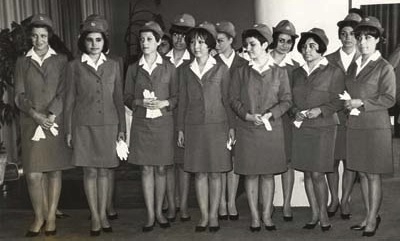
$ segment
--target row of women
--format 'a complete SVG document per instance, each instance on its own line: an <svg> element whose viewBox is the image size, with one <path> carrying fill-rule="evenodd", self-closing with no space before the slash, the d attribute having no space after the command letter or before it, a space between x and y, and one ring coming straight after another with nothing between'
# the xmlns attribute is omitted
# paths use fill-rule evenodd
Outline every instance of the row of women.
<svg viewBox="0 0 400 241"><path fill-rule="evenodd" d="M158 24L152 21L146 23L139 31L140 45L143 54L138 61L128 66L123 93L121 68L117 62L105 54L108 50L107 22L99 16L90 17L83 22L78 42L82 56L68 63L64 56L55 52L47 42L53 33L51 20L45 14L32 17L31 30L32 49L18 60L15 74L16 104L21 111L22 157L35 218L26 236L37 236L43 227L46 235L56 235L55 215L61 188L61 171L75 166L84 167L84 187L91 213L90 235L97 236L102 232L112 232L107 209L112 171L119 163L116 153L116 141L125 139L124 103L133 113L128 162L142 167L142 185L147 214L147 220L142 230L148 232L154 230L156 221L161 228L168 228L175 218L178 203L181 222L190 220L187 204L190 172L195 174L195 189L201 216L195 228L195 232L218 232L220 219L238 220L239 216L235 203L238 175L243 175L251 216L250 230L257 233L263 225L269 231L276 230L273 220L274 174L282 174L284 193L283 217L285 221L293 220L290 202L294 179L293 168L304 172L306 192L311 209L311 216L304 229L314 229L319 222L322 232L331 229L329 217L334 215L340 206L342 219L351 218L349 198L356 171L359 173L366 213L362 221L350 229L363 231L362 236L373 236L381 221L379 210L382 198L381 174L392 171L391 132L387 109L395 104L395 79L392 67L381 56L375 45L382 39L383 29L377 19L352 13L338 23L338 36L342 43L341 49L324 58L329 41L324 31L318 27L302 33L297 48L306 63L301 65L293 59L291 54L298 36L292 23L286 20L279 22L272 32L266 24L257 24L242 32L243 47L250 61L240 58L231 46L236 36L234 25L229 22L195 24L195 19L189 14L178 15L173 21L170 31L173 49L162 56L157 51L165 34ZM337 195L336 173L338 160L345 160L344 191L340 204ZM37 141L30 140L40 126L47 138ZM328 174L332 198L328 209L328 188L324 174ZM168 201L168 211L165 217L162 211L165 194ZM346 89L347 93L345 100L338 98ZM42 183L45 176L49 181L46 189ZM175 185L175 170L171 166L176 166L178 185ZM175 199L175 189L179 190L177 203ZM211 50L216 50L219 54L212 57ZM53 133L57 126L59 135Z"/></svg>

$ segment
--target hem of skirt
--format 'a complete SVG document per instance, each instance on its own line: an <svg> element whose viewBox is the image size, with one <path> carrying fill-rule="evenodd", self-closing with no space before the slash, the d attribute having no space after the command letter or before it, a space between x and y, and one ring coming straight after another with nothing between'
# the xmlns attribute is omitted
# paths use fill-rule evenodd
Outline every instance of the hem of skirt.
<svg viewBox="0 0 400 241"><path fill-rule="evenodd" d="M251 172L235 172L235 174L242 175L246 175L244 176L249 175L278 175L286 172L289 169L283 169L285 170L281 170L276 172L259 172L255 173Z"/></svg>
<svg viewBox="0 0 400 241"><path fill-rule="evenodd" d="M80 164L73 164L77 167L85 167L100 168L116 168L120 165L119 164L115 165L105 166L94 165Z"/></svg>
<svg viewBox="0 0 400 241"><path fill-rule="evenodd" d="M185 173L186 172L193 173L222 173L229 172L233 169L232 168L217 170L189 170L184 168Z"/></svg>
<svg viewBox="0 0 400 241"><path fill-rule="evenodd" d="M25 174L26 173L34 173L47 172L58 171L62 171L72 169L76 167L73 165L65 167L58 167L49 169L33 170L29 170L29 171L24 169L22 165L22 168Z"/></svg>
<svg viewBox="0 0 400 241"><path fill-rule="evenodd" d="M393 169L389 171L372 171L359 168L355 168L347 167L347 169L353 171L357 172L361 172L371 174L390 174L394 172L394 169Z"/></svg>

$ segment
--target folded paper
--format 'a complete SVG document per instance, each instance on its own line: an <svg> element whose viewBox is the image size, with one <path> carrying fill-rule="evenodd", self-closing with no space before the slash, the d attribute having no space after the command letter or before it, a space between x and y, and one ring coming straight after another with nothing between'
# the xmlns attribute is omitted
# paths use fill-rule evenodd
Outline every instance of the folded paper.
<svg viewBox="0 0 400 241"><path fill-rule="evenodd" d="M162 116L161 110L159 109L152 110L148 109L146 109L146 118L152 118L150 119L156 118ZM158 98L155 95L154 91L150 91L146 89L143 92L144 99L145 98L152 99L156 100Z"/></svg>
<svg viewBox="0 0 400 241"><path fill-rule="evenodd" d="M352 99L348 92L345 90L343 94L339 94L340 101L341 100L350 100ZM353 108L350 112L350 115L357 116L361 113L357 108Z"/></svg>

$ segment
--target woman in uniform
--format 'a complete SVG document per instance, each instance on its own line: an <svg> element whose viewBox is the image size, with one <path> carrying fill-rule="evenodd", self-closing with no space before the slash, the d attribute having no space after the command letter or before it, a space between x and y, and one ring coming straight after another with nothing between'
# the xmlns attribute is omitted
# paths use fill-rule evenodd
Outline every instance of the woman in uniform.
<svg viewBox="0 0 400 241"><path fill-rule="evenodd" d="M359 172L366 211L366 215L360 224L352 226L351 229L356 230L363 230L363 236L373 236L378 228L381 220L379 213L382 200L382 190L381 175L385 173L391 173L393 169L391 127L390 120L387 109L391 107L395 104L395 96L396 88L394 71L392 66L385 60L381 56L380 52L376 50L376 46L382 39L383 29L378 19L374 17L366 17L355 27L355 34L361 55L349 69L349 73L345 81L347 90L352 100L345 101L345 106L348 110L352 110L356 109L360 111L359 115L350 115L347 124L347 159L348 169Z"/></svg>
<svg viewBox="0 0 400 241"><path fill-rule="evenodd" d="M235 69L242 65L247 64L246 60L236 54L233 48L233 44L236 36L235 26L230 22L226 21L222 21L216 24L217 36L216 52L217 50L218 54L215 58L218 61L225 64L230 70L231 76ZM222 180L222 190L220 203L219 208L219 219L225 220L229 218L231 220L237 220L239 216L236 205L236 197L239 180L240 176L234 172L234 167L230 172L221 174ZM234 158L232 155L232 160Z"/></svg>
<svg viewBox="0 0 400 241"><path fill-rule="evenodd" d="M125 84L125 92L124 97L125 105L131 108L133 112L130 146L131 154L128 158L128 162L137 165L141 165L142 175L142 185L147 213L147 221L142 230L144 232L152 231L156 220L162 228L167 228L171 225L162 213L162 205L166 189L166 166L173 164L174 148L174 140L173 111L177 102L177 93L178 89L174 66L168 61L164 60L157 51L157 47L160 45L163 32L158 24L153 21L149 21L139 30L140 36L140 44L143 54L139 60L128 67Z"/></svg>
<svg viewBox="0 0 400 241"><path fill-rule="evenodd" d="M275 189L274 174L285 172L287 168L284 146L284 136L281 117L291 106L291 95L289 81L286 70L275 65L273 60L268 54L267 49L272 40L272 33L268 26L263 24L257 24L242 33L242 37L245 47L251 59L248 64L238 67L232 77L232 82L230 91L231 105L233 109L239 117L236 123L236 136L237 140L235 148L235 172L245 176L245 186L252 218L250 228L252 232L261 230L261 222L264 223L266 229L270 231L277 230L272 220L273 198ZM262 221L259 216L258 203L259 190L261 190L262 214Z"/></svg>
<svg viewBox="0 0 400 241"><path fill-rule="evenodd" d="M112 228L109 223L106 212L110 181L110 169L119 165L116 153L116 141L125 139L125 115L122 94L122 84L119 64L104 55L108 51L107 24L103 19L89 19L83 23L78 41L78 46L83 55L69 63L67 71L67 84L65 119L67 134L67 143L73 150L72 161L74 165L83 167L84 177L84 188L91 214L91 223L90 236L100 236L100 230L107 232L112 232Z"/></svg>
<svg viewBox="0 0 400 241"><path fill-rule="evenodd" d="M291 53L294 47L296 38L298 37L294 26L289 20L281 20L273 30L273 41L269 47L271 50L269 53L277 65L287 70L290 86L292 82L292 74L293 70L299 67L299 63L294 60ZM282 121L284 130L285 150L286 156L288 163L288 170L281 175L283 198L283 221L293 221L293 216L291 208L291 201L295 177L294 176L294 171L290 164L292 133L292 123L287 112L282 117Z"/></svg>
<svg viewBox="0 0 400 241"><path fill-rule="evenodd" d="M328 189L324 173L333 171L334 161L334 151L337 125L339 122L338 117L336 112L343 108L343 104L338 95L344 91L344 78L342 71L329 63L323 55L327 49L328 39L322 29L314 28L307 32L303 32L297 48L302 55L306 63L293 71L293 81L292 85L293 105L291 109L291 113L295 118L295 125L292 129L292 162L293 168L304 172L305 190L311 207L312 215L311 221L302 228L307 229L314 229L319 220L322 231L328 231L331 227L327 212Z"/></svg>
<svg viewBox="0 0 400 241"><path fill-rule="evenodd" d="M22 160L30 197L35 215L35 219L25 236L30 237L38 236L43 226L46 236L56 234L56 213L62 185L62 171L72 167L70 163L70 153L64 141L63 106L64 85L65 77L64 73L67 62L67 57L56 53L49 44L53 34L52 21L45 15L40 14L33 16L29 27L30 37L33 47L25 56L18 58L15 71L15 102L21 113L20 117ZM32 140L39 127L44 131L45 139ZM47 193L42 186L45 177L47 180ZM58 135L52 132L53 128L58 129ZM45 210L45 204L48 204L47 214Z"/></svg>
<svg viewBox="0 0 400 241"><path fill-rule="evenodd" d="M210 51L215 48L217 32L213 24L205 22L190 31L186 37L186 42L195 58L190 64L186 65L179 71L180 86L178 112L178 142L181 147L185 147L184 162L184 171L195 173L195 184L197 200L200 208L201 216L195 231L200 232L205 231L208 225L211 232L219 231L218 210L221 194L221 173L230 171L232 167L230 154L227 145L229 139L234 140L233 123L232 124L233 114L228 101L229 69L223 64L218 62L210 55Z"/></svg>

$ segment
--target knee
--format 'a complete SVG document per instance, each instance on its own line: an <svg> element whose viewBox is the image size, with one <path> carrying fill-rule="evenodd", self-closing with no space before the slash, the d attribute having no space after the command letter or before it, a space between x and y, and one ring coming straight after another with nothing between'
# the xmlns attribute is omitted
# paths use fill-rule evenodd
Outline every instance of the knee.
<svg viewBox="0 0 400 241"><path fill-rule="evenodd" d="M164 166L157 166L156 169L156 174L159 176L165 176L166 174L166 167Z"/></svg>
<svg viewBox="0 0 400 241"><path fill-rule="evenodd" d="M196 173L195 175L195 179L196 181L200 181L206 178L207 178L208 174L207 176L207 173Z"/></svg>
<svg viewBox="0 0 400 241"><path fill-rule="evenodd" d="M216 181L221 180L221 173L210 173L208 176L211 181Z"/></svg>
<svg viewBox="0 0 400 241"><path fill-rule="evenodd" d="M84 170L84 174L85 178L94 179L98 178L97 177L97 168L85 167Z"/></svg>
<svg viewBox="0 0 400 241"><path fill-rule="evenodd" d="M273 181L274 180L274 176L272 175L267 174L259 176L261 177L262 181Z"/></svg>
<svg viewBox="0 0 400 241"><path fill-rule="evenodd" d="M312 172L311 175L312 180L315 182L321 182L325 180L325 175L324 173L316 172Z"/></svg>
<svg viewBox="0 0 400 241"><path fill-rule="evenodd" d="M49 172L47 173L47 177L50 179L57 179L61 178L62 172L60 171L52 171L54 172Z"/></svg>
<svg viewBox="0 0 400 241"><path fill-rule="evenodd" d="M257 181L259 177L258 175L246 175L245 178L246 181L251 182Z"/></svg>
<svg viewBox="0 0 400 241"><path fill-rule="evenodd" d="M104 168L100 168L99 170L98 168L98 177L101 178L105 178L109 177L109 169Z"/></svg>
<svg viewBox="0 0 400 241"><path fill-rule="evenodd" d="M149 175L153 175L154 171L154 167L150 166L142 166L142 175L146 176Z"/></svg>
<svg viewBox="0 0 400 241"><path fill-rule="evenodd" d="M43 179L43 174L41 173L27 173L26 176L27 181L30 183L41 185L42 177Z"/></svg>

